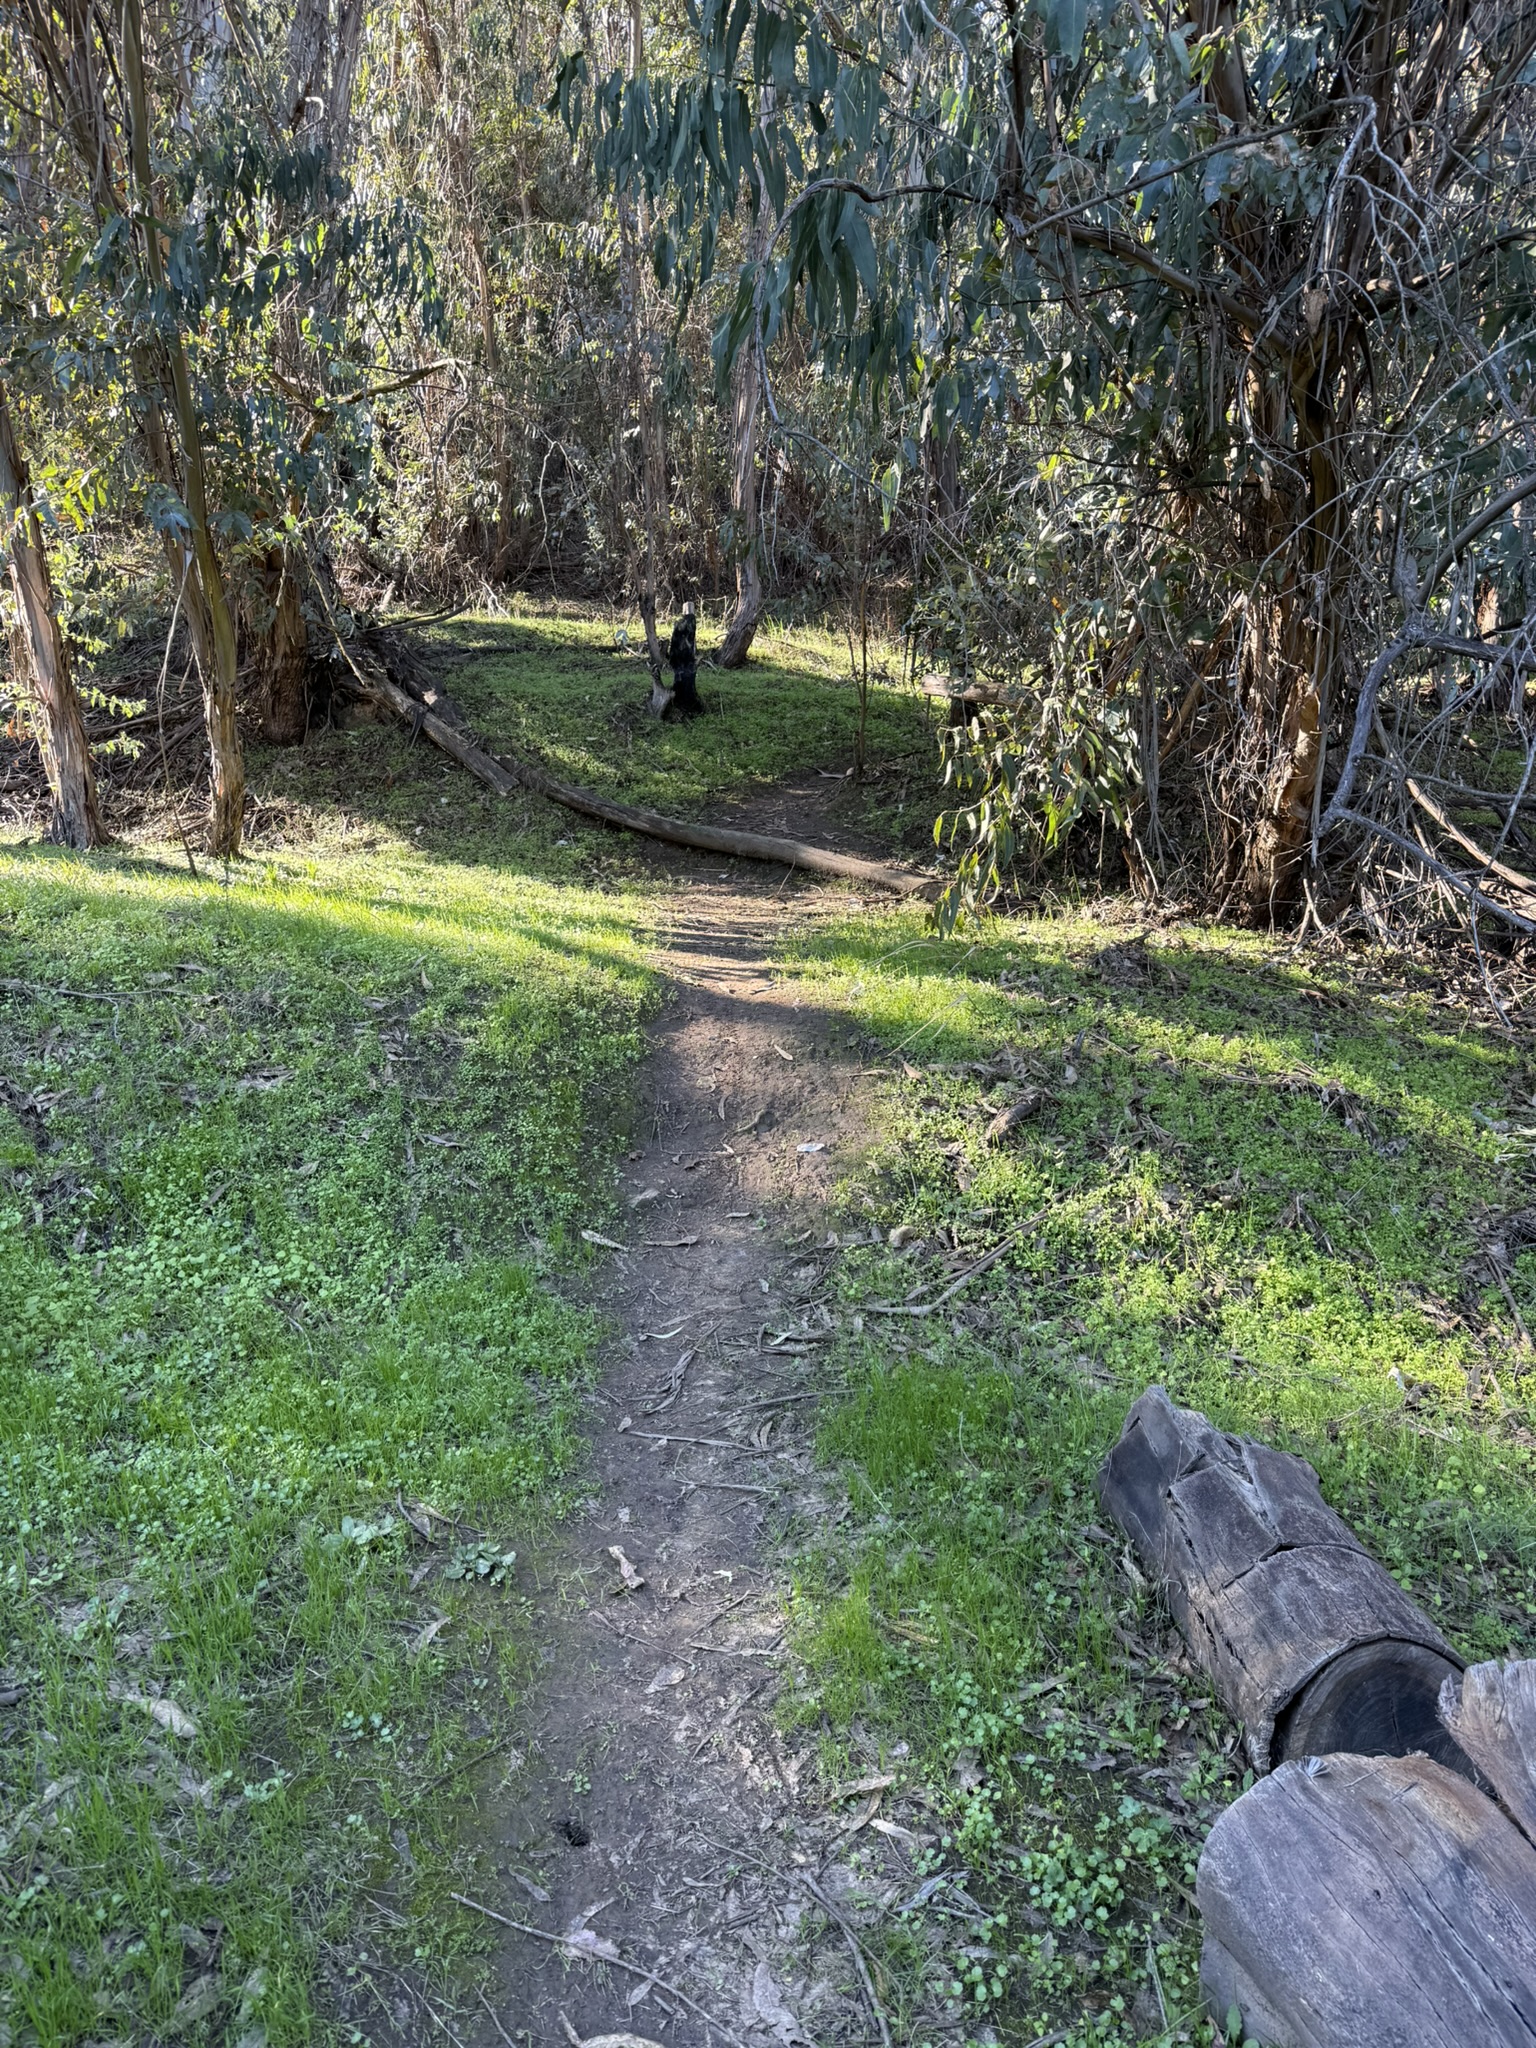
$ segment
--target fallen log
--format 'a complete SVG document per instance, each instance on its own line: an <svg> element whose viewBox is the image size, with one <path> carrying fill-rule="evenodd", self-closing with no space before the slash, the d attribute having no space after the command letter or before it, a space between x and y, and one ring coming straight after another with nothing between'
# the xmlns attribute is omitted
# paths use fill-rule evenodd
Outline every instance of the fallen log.
<svg viewBox="0 0 1536 2048"><path fill-rule="evenodd" d="M1423 1750L1453 1769L1469 1772L1467 1759L1437 1716L1441 1686L1460 1672L1463 1662L1432 1623L1323 1500L1316 1474L1305 1461L1265 1445L1221 1433L1199 1412L1177 1408L1159 1386L1138 1399L1097 1479L1101 1505L1129 1539L1145 1571L1159 1584L1191 1651L1244 1731L1248 1760L1261 1775L1288 1758L1336 1752L1395 1755Z"/></svg>
<svg viewBox="0 0 1536 2048"><path fill-rule="evenodd" d="M1465 1779L1429 1758L1335 1755L1284 1764L1229 1807L1208 1836L1197 1874L1197 1901L1206 1929L1201 1965L1202 1992L1219 2027L1236 2007L1243 2037L1273 2048L1536 2048L1536 1849L1495 1805Z"/></svg>
<svg viewBox="0 0 1536 2048"><path fill-rule="evenodd" d="M620 829L686 848L771 863L852 880L896 894L932 897L940 886L929 878L789 839L691 823L613 802L587 790L560 782L532 763L503 761L478 745L468 732L457 727L402 687L368 656L344 649L362 699L381 705L429 739L474 776L503 797L528 790L577 813Z"/></svg>

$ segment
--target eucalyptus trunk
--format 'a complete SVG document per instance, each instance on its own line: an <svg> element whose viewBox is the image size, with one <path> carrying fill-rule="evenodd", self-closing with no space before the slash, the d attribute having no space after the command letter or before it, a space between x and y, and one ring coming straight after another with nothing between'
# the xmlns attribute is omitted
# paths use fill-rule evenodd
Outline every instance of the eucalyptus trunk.
<svg viewBox="0 0 1536 2048"><path fill-rule="evenodd" d="M58 619L51 577L27 467L17 444L4 388L0 385L0 512L4 515L10 573L29 671L37 735L52 798L46 839L84 851L104 844L107 836L101 822L82 706L73 680L68 645Z"/></svg>
<svg viewBox="0 0 1536 2048"><path fill-rule="evenodd" d="M718 657L723 669L741 668L747 661L763 605L757 453L763 394L762 342L754 324L754 332L733 363L731 382L732 434L732 518L735 544L737 602ZM764 180L758 175L758 211L748 243L748 263L760 264L766 256L773 227L773 212ZM771 85L763 90L763 118L770 116L775 105Z"/></svg>
<svg viewBox="0 0 1536 2048"><path fill-rule="evenodd" d="M672 691L663 679L663 658L657 627L658 589L658 532L665 506L665 445L658 384L650 362L651 340L645 328L642 261L649 225L645 206L625 193L619 196L621 293L626 327L630 399L636 418L640 448L640 533L631 550L632 574L644 628L651 685L650 709L658 716L670 706ZM642 0L631 0L631 45L629 74L632 81L644 76L646 66Z"/></svg>
<svg viewBox="0 0 1536 2048"><path fill-rule="evenodd" d="M193 595L194 641L202 640L199 653L212 782L208 843L211 852L228 859L239 852L243 826L245 775L237 722L238 653L234 621L210 525L204 453L185 349L179 328L170 326L162 341L171 387L191 545L186 568L188 583L197 582ZM122 15L122 65L131 127L131 170L147 273L157 293L166 294L166 275L152 185L148 99L143 62L140 0L124 0Z"/></svg>

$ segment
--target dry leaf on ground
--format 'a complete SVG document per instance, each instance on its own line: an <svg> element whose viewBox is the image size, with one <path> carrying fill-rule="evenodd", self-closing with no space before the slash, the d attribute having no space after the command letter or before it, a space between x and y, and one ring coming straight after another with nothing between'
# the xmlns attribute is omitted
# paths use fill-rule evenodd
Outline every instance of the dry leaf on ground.
<svg viewBox="0 0 1536 2048"><path fill-rule="evenodd" d="M751 1988L751 2009L755 2015L772 2029L784 2048L795 2048L795 2044L809 2044L809 2039L785 2003L766 1962L760 1962L755 1971Z"/></svg>
<svg viewBox="0 0 1536 2048"><path fill-rule="evenodd" d="M646 1582L643 1576L638 1572L621 1547L617 1545L611 1545L607 1552L614 1560L619 1570L623 1586L614 1591L636 1592L644 1587Z"/></svg>
<svg viewBox="0 0 1536 2048"><path fill-rule="evenodd" d="M150 1714L157 1724L171 1734L186 1739L194 1738L198 1733L196 1721L169 1698L149 1696L125 1687L112 1687L111 1695L124 1703L137 1706Z"/></svg>
<svg viewBox="0 0 1536 2048"><path fill-rule="evenodd" d="M450 1616L439 1616L426 1624L412 1640L409 1646L409 1654L413 1657L419 1656L433 1641L443 1628L447 1626Z"/></svg>
<svg viewBox="0 0 1536 2048"><path fill-rule="evenodd" d="M582 1925L574 1927L561 1937L560 1948L573 1957L591 1961L618 1961L619 1952L615 1944Z"/></svg>

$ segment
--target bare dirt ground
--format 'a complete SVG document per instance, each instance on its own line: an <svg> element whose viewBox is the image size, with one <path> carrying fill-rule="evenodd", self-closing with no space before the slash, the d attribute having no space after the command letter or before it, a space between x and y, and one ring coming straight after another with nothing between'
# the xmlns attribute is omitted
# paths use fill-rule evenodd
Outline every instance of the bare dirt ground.
<svg viewBox="0 0 1536 2048"><path fill-rule="evenodd" d="M592 1412L595 1491L586 1513L539 1562L535 1605L545 1674L515 1761L486 1809L498 1888L479 1902L529 1932L506 1928L478 2042L533 2048L624 2033L673 2048L878 2042L887 2029L858 1924L891 1903L906 1867L895 1836L862 1836L894 1861L876 1897L846 1854L869 1790L821 1785L806 1732L786 1739L774 1723L787 1617L786 1543L795 1527L837 1510L811 1468L812 1361L831 1324L821 1281L837 1247L824 1214L829 1190L866 1144L860 1059L834 1021L775 979L769 962L785 931L848 906L848 894L745 865L729 873L673 855L689 877L674 900L659 962L672 983L643 1082L643 1120L627 1167L625 1221L596 1296L617 1327Z"/></svg>

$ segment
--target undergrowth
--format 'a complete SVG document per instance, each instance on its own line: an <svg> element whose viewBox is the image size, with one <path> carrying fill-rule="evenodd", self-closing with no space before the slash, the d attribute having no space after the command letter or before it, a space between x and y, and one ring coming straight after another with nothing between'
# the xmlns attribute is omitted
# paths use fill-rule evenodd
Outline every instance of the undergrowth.
<svg viewBox="0 0 1536 2048"><path fill-rule="evenodd" d="M832 1774L884 1764L928 1817L908 1830L913 1894L885 1934L885 1992L914 2044L962 2025L973 2038L1070 2044L1202 2042L1192 1882L1203 1833L1244 1781L1236 1730L1210 1696L1094 1499L1094 1474L1132 1399L1153 1381L1219 1422L1299 1451L1318 1467L1325 1494L1468 1657L1536 1649L1536 1526L1523 1326L1536 1308L1529 1122L1532 1078L1518 1043L1470 1026L1411 962L1299 956L1255 939L1179 925L1135 936L1085 917L995 923L968 949L932 942L912 915L896 913L825 934L787 964L803 994L858 1029L886 1071L886 1126L871 1166L841 1190L870 1243L843 1259L844 1332L819 1449L845 1477L851 1515L807 1547L796 1584L797 1721L823 1727ZM932 1319L884 1316L876 1306L938 1289L1016 1231L1010 1250ZM1009 1134L987 1139L999 1111L1034 1101Z"/></svg>
<svg viewBox="0 0 1536 2048"><path fill-rule="evenodd" d="M389 1928L394 1962L430 1976L445 1959L445 1897L465 1781L506 1725L528 1652L511 1552L569 1496L579 1455L574 1406L597 1333L547 1285L577 1217L601 1213L651 985L639 941L645 904L538 880L514 831L460 816L454 861L310 802L311 860L282 852L194 877L179 847L81 859L31 848L0 848L0 1528L0 2042L230 2041L245 2048L363 2036L369 1985L354 1963L359 1916ZM317 790L350 740L337 735L293 778Z"/></svg>

